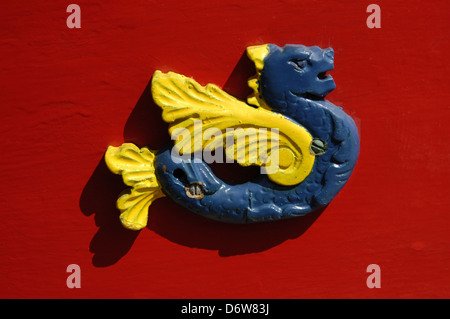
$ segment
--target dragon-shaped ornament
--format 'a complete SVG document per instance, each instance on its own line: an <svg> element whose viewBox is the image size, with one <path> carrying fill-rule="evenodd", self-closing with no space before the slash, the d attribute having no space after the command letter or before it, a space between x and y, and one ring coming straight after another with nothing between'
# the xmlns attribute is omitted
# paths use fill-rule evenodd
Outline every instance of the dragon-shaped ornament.
<svg viewBox="0 0 450 319"><path fill-rule="evenodd" d="M223 222L246 223L276 220L305 215L329 204L348 180L355 166L359 153L359 138L357 128L352 118L339 108L323 98L335 88L334 79L326 73L334 68L334 53L331 48L323 49L316 46L288 45L282 47L272 44L247 47L247 55L255 63L256 75L248 80L248 84L254 91L245 102L237 99L212 84L202 86L193 79L171 72L154 71L151 88L154 101L161 107L163 120L169 123L169 132L175 142L158 151L128 143L116 147L110 146L105 155L106 164L113 173L121 174L125 184L131 187L122 193L117 200L121 223L128 229L139 230L147 225L149 206L158 198L166 196L194 213ZM205 159L195 155L216 152L224 149L227 159L235 160L242 166L257 165L262 167L262 173L250 181L235 185L224 182L215 175ZM228 143L238 140L242 143Z"/></svg>

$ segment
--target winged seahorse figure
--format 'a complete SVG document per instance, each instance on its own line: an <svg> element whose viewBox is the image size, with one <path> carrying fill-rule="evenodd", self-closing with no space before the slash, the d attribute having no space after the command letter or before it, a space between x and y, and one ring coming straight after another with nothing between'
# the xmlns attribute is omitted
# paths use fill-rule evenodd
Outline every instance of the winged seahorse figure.
<svg viewBox="0 0 450 319"><path fill-rule="evenodd" d="M175 142L157 152L146 147L140 148L129 142L117 147L110 146L105 153L105 160L111 172L122 175L125 184L131 187L121 194L117 201L121 222L128 229L139 230L147 225L149 206L158 198L166 196L190 211L215 220L234 223L246 223L275 220L305 215L329 204L348 180L355 166L359 153L359 138L357 128L352 118L339 108L323 98L335 88L334 79L326 73L334 68L334 53L331 48L323 49L316 46L288 45L282 47L272 44L247 47L247 55L255 63L256 75L248 80L248 86L254 90L246 102L237 99L213 84L203 86L192 79L176 73L155 71L151 87L154 101L162 110L162 118L169 123L169 132ZM264 170L252 180L241 184L231 185L218 178L205 160L193 155L201 153L212 154L220 150L225 151L226 158L236 160L241 166L258 165ZM241 143L226 143L241 139Z"/></svg>

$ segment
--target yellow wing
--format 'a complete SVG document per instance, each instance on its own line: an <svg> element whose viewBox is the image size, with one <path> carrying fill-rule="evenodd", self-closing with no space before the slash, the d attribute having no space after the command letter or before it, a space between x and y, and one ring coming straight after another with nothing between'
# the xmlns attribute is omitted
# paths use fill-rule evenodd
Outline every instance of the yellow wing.
<svg viewBox="0 0 450 319"><path fill-rule="evenodd" d="M155 71L152 81L152 91L153 99L163 110L162 116L163 120L169 123L169 133L173 136L183 136L183 139L176 139L175 144L176 149L180 154L191 153L201 150L213 150L220 147L224 147L227 158L232 158L243 166L254 165L262 166L272 181L281 185L295 185L303 181L311 171L314 164L315 156L309 151L313 136L303 127L280 114L272 112L261 107L255 108L231 96L213 84L202 86L192 79L173 72L163 73L159 71Z"/></svg>

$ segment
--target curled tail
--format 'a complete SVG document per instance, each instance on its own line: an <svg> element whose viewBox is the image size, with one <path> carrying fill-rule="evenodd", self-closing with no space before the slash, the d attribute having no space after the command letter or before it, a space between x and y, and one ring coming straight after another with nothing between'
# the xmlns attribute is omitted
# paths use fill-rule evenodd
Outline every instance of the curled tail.
<svg viewBox="0 0 450 319"><path fill-rule="evenodd" d="M127 228L133 230L139 230L143 228L147 225L148 217L148 209L152 202L161 197L165 196L155 175L155 169L154 164L155 156L155 152L145 147L140 149L135 145L131 143L125 143L118 147L109 146L105 154L105 161L109 169L116 174L122 175L124 183L131 187L120 194L116 204L121 213L120 216L121 223Z"/></svg>

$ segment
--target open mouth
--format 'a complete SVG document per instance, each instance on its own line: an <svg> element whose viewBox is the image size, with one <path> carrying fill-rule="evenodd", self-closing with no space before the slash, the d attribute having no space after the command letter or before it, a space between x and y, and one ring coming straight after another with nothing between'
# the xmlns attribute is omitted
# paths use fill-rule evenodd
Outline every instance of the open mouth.
<svg viewBox="0 0 450 319"><path fill-rule="evenodd" d="M327 72L331 70L327 70L327 71L325 71L318 73L317 77L318 77L319 80L326 80L331 78L331 75L327 74Z"/></svg>
<svg viewBox="0 0 450 319"><path fill-rule="evenodd" d="M307 92L303 93L298 93L291 91L290 90L291 94L292 94L298 97L299 97L311 100L323 100L323 97L320 97L322 96Z"/></svg>

